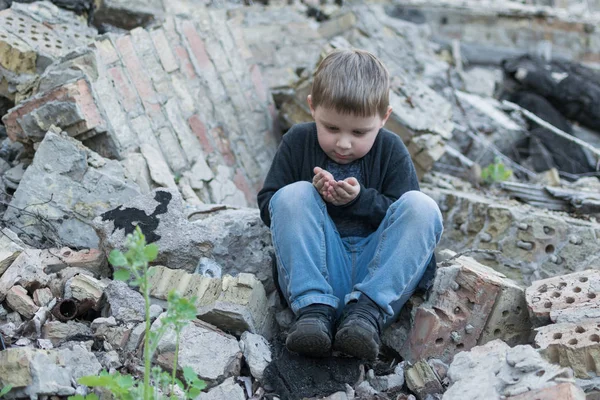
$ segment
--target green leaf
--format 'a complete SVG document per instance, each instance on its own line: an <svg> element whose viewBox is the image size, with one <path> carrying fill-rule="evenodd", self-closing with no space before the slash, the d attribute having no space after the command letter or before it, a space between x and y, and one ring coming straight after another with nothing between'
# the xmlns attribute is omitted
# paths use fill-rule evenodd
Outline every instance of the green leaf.
<svg viewBox="0 0 600 400"><path fill-rule="evenodd" d="M193 387L188 390L187 395L188 399L193 399L197 398L200 394L201 393L201 389L198 389Z"/></svg>
<svg viewBox="0 0 600 400"><path fill-rule="evenodd" d="M111 265L116 266L114 267L119 267L128 265L128 262L124 254L120 251L116 249L113 249L110 253L108 259Z"/></svg>
<svg viewBox="0 0 600 400"><path fill-rule="evenodd" d="M68 397L68 400L86 400L87 396L85 397L81 395L74 395L76 396L72 396ZM0 393L1 395L1 391Z"/></svg>
<svg viewBox="0 0 600 400"><path fill-rule="evenodd" d="M129 270L122 268L114 270L113 279L116 280L122 281L126 281L130 278L130 274L131 275Z"/></svg>
<svg viewBox="0 0 600 400"><path fill-rule="evenodd" d="M149 261L150 262L155 260L158 254L158 246L153 243L146 246L145 246L144 250L144 254L148 262Z"/></svg>
<svg viewBox="0 0 600 400"><path fill-rule="evenodd" d="M86 386L93 387L107 387L113 383L113 377L109 375L101 375L99 376L85 376L78 379L78 383Z"/></svg>
<svg viewBox="0 0 600 400"><path fill-rule="evenodd" d="M205 389L207 385L203 380L197 380L192 386L197 389L201 391Z"/></svg>
<svg viewBox="0 0 600 400"><path fill-rule="evenodd" d="M182 367L184 378L187 384L190 385L190 384L198 379L197 375L191 367Z"/></svg>
<svg viewBox="0 0 600 400"><path fill-rule="evenodd" d="M12 385L8 385L4 387L0 391L0 397L4 396L5 395L12 389Z"/></svg>

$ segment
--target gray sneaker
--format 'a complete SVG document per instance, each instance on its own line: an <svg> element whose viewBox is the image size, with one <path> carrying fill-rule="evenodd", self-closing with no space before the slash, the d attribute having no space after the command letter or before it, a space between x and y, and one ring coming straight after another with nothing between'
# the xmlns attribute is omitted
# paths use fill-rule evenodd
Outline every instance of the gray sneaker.
<svg viewBox="0 0 600 400"><path fill-rule="evenodd" d="M330 306L322 304L313 304L301 309L296 320L290 329L286 341L286 346L289 351L312 357L324 357L330 354L331 351L336 310Z"/></svg>

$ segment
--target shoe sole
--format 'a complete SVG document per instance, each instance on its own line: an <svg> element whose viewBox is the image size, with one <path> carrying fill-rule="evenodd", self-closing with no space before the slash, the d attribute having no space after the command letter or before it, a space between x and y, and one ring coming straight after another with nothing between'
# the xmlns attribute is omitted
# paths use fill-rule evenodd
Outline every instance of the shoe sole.
<svg viewBox="0 0 600 400"><path fill-rule="evenodd" d="M289 351L307 356L320 358L328 356L331 351L331 340L323 333L319 331L314 333L300 332L296 332L289 334L286 340L286 346Z"/></svg>
<svg viewBox="0 0 600 400"><path fill-rule="evenodd" d="M365 331L359 327L343 327L336 333L334 344L334 350L339 351L345 354L353 356L360 359L373 361L377 358L379 351L379 345L371 336L370 332Z"/></svg>

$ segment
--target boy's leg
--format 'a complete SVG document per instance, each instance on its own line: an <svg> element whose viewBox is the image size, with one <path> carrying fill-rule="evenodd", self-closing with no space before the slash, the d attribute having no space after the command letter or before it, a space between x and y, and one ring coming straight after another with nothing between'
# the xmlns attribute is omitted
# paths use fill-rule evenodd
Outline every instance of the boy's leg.
<svg viewBox="0 0 600 400"><path fill-rule="evenodd" d="M344 245L327 211L325 203L310 182L296 182L277 191L270 202L271 230L277 261L280 287L290 306L298 318L290 330L286 344L290 350L312 355L321 355L330 351L332 339L332 331L336 310L341 304L344 294L349 293L352 286L350 259L344 249ZM336 283L333 288L331 282Z"/></svg>
<svg viewBox="0 0 600 400"><path fill-rule="evenodd" d="M371 235L370 240L357 261L358 272L356 278L358 282L346 299L347 304L336 338L336 346L362 353L362 357L373 358L377 355L379 344L379 336L384 325L390 324L416 288L431 258L436 245L439 241L443 230L441 214L437 205L431 198L418 191L409 191L392 204L377 231Z"/></svg>

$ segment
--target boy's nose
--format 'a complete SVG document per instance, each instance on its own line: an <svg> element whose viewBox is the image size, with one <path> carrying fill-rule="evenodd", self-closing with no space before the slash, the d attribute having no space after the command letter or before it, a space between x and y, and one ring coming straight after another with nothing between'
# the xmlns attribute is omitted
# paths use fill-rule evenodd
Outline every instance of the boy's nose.
<svg viewBox="0 0 600 400"><path fill-rule="evenodd" d="M346 150L351 148L351 141L345 138L340 138L337 143L337 146L341 149L342 149Z"/></svg>

